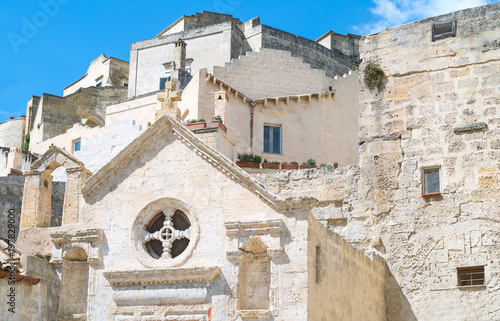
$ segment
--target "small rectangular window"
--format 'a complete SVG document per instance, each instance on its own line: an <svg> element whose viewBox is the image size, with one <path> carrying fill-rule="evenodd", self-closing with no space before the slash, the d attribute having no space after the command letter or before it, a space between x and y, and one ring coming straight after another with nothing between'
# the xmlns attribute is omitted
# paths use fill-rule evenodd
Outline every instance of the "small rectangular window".
<svg viewBox="0 0 500 321"><path fill-rule="evenodd" d="M81 149L81 139L76 139L78 140L73 141L73 150L74 152L82 150Z"/></svg>
<svg viewBox="0 0 500 321"><path fill-rule="evenodd" d="M432 26L432 41L448 37L452 37L456 36L456 21L448 21L450 22L440 23L433 23Z"/></svg>
<svg viewBox="0 0 500 321"><path fill-rule="evenodd" d="M98 82L96 85L96 87L102 87L102 82Z"/></svg>
<svg viewBox="0 0 500 321"><path fill-rule="evenodd" d="M264 128L264 153L268 153L281 154L281 126L277 126L265 125Z"/></svg>
<svg viewBox="0 0 500 321"><path fill-rule="evenodd" d="M480 286L485 284L484 266L479 266L477 267L471 267L457 268L458 286L466 287L467 286Z"/></svg>
<svg viewBox="0 0 500 321"><path fill-rule="evenodd" d="M424 169L423 174L423 194L424 196L429 195L436 195L440 193L440 169L438 168L431 168L427 169Z"/></svg>

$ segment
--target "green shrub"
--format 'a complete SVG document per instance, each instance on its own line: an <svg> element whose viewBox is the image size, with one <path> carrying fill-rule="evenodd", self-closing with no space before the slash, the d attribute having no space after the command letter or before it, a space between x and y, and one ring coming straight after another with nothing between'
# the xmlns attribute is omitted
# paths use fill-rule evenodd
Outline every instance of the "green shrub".
<svg viewBox="0 0 500 321"><path fill-rule="evenodd" d="M273 161L270 163L275 164L281 164L281 162L279 161Z"/></svg>
<svg viewBox="0 0 500 321"><path fill-rule="evenodd" d="M252 161L253 155L254 154L242 154L238 153L237 157L238 161L244 162L248 162Z"/></svg>
<svg viewBox="0 0 500 321"><path fill-rule="evenodd" d="M383 71L379 65L374 63L370 63L365 67L364 76L364 82L367 87L371 90L375 89L376 87L379 91L382 83L382 80L385 75Z"/></svg>
<svg viewBox="0 0 500 321"><path fill-rule="evenodd" d="M222 123L223 121L221 116L219 115L217 115L213 117L212 121L220 121Z"/></svg>
<svg viewBox="0 0 500 321"><path fill-rule="evenodd" d="M290 164L298 165L298 161L290 161Z"/></svg>
<svg viewBox="0 0 500 321"><path fill-rule="evenodd" d="M251 160L252 162L257 163L261 163L262 161L262 157L258 156L259 155L254 155Z"/></svg>
<svg viewBox="0 0 500 321"><path fill-rule="evenodd" d="M316 165L316 160L315 160L311 158L312 159L308 159L306 163L306 165Z"/></svg>

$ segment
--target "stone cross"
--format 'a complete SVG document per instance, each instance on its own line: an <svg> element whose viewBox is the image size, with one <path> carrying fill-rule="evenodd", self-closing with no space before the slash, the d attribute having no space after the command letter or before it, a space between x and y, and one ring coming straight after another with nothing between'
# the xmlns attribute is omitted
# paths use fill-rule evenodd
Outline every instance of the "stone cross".
<svg viewBox="0 0 500 321"><path fill-rule="evenodd" d="M183 231L178 230L174 228L172 220L175 210L169 209L171 210L164 210L163 213L165 217L164 223L162 228L156 232L152 233L147 232L144 239L142 243L144 244L151 240L158 240L162 242L163 248L163 252L160 258L165 258L169 259L172 258L171 254L171 250L173 242L178 239L185 238L190 239L190 228Z"/></svg>
<svg viewBox="0 0 500 321"><path fill-rule="evenodd" d="M165 84L165 91L157 94L157 98L161 103L161 109L156 111L156 119L157 119L167 113L170 117L180 121L181 113L175 102L181 100L182 94L181 92L176 90L176 86L174 81L167 81Z"/></svg>

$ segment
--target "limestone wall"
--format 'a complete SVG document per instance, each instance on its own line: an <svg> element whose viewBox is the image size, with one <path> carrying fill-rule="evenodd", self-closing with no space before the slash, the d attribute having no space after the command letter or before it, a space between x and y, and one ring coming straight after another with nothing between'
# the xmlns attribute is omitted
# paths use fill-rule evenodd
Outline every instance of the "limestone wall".
<svg viewBox="0 0 500 321"><path fill-rule="evenodd" d="M254 51L258 48L267 48L287 51L291 52L293 57L299 57L303 58L304 62L310 64L312 68L325 70L327 76L332 77L343 74L352 69L353 61L350 57L335 49L331 50L312 40L298 36L292 34L266 25L260 24L245 32L245 35L250 45Z"/></svg>
<svg viewBox="0 0 500 321"><path fill-rule="evenodd" d="M9 226L9 209L15 210L14 216L15 214L14 232L16 238L11 241L16 241L19 231L19 227L21 211L23 189L24 187L24 176L20 175L9 175L5 177L0 177L0 236L7 238L9 234L8 232Z"/></svg>
<svg viewBox="0 0 500 321"><path fill-rule="evenodd" d="M418 320L499 319L497 307L500 297L497 287L499 266L494 258L500 254L496 243L499 227L497 222L500 194L498 179L499 100L498 74L500 68L496 38L499 28L499 3L467 10L389 29L374 35L363 37L361 45L362 72L369 62L378 62L386 74L380 92L365 88L361 73L359 166L351 166L346 169L303 171L262 175L258 178L283 196L297 194L317 196L321 202L312 213L328 227L359 247L374 248L386 259L388 266L386 281L386 311L388 320ZM474 288L458 287L457 267L484 266L485 285ZM423 170L431 166L440 167L440 193L431 197L423 197L422 180ZM431 41L431 24L457 20L457 36ZM482 309L471 309L478 302L482 302Z"/></svg>
<svg viewBox="0 0 500 321"><path fill-rule="evenodd" d="M309 232L309 268L311 272L309 276L309 298L311 303L308 309L310 320L374 320L385 321L385 260L378 255L371 253L371 257L366 256L363 252L355 248L337 234L328 230L319 223L311 221Z"/></svg>
<svg viewBox="0 0 500 321"><path fill-rule="evenodd" d="M211 71L214 65L222 65L226 62L230 61L231 55L232 22L229 21L199 29L185 31L171 35L167 35L134 43L131 46L130 61L130 79L128 96L133 97L159 90L159 82L161 77L166 77L166 71L164 64L174 61L174 43L180 39L186 42L186 59L193 59L191 66L192 74L195 74L200 68L207 68Z"/></svg>
<svg viewBox="0 0 500 321"><path fill-rule="evenodd" d="M261 48L259 53L250 51L222 67L214 67L213 73L215 77L222 80L248 97L252 99L302 94L328 91L329 86L333 86L334 80L325 76L324 70L312 69L310 65L303 62L303 58L292 57L291 53L286 51Z"/></svg>
<svg viewBox="0 0 500 321"><path fill-rule="evenodd" d="M7 320L19 321L30 320L51 321L57 319L58 291L59 281L56 273L50 265L43 259L31 256L27 256L24 260L23 266L26 270L22 274L41 280L35 285L30 284L25 281L16 281L15 284L9 284L9 278L7 277L0 279L0 294L2 298L2 307L0 310L0 320ZM8 311L9 306L6 303L6 298L13 292L15 299L15 314ZM14 291L10 291L13 286Z"/></svg>
<svg viewBox="0 0 500 321"><path fill-rule="evenodd" d="M104 87L100 88L92 87L80 89L73 94L63 97L56 96L47 94L43 94L36 109L36 114L32 119L30 138L30 144L37 144L46 140L64 133L76 123L90 114L95 114L102 118L104 114L101 108L107 104L125 99L127 90L126 87Z"/></svg>
<svg viewBox="0 0 500 321"><path fill-rule="evenodd" d="M67 96L75 92L79 89L95 86L100 83L100 87L113 86L124 86L124 83L128 83L128 71L129 63L118 59L101 54L101 55L92 61L85 75L70 85L64 88L63 92L63 96Z"/></svg>
<svg viewBox="0 0 500 321"><path fill-rule="evenodd" d="M23 148L24 138L24 129L25 117L15 119L11 119L0 123L0 147L5 147L9 148L12 147L16 147Z"/></svg>
<svg viewBox="0 0 500 321"><path fill-rule="evenodd" d="M499 274L498 262L490 259L500 254L493 239L497 238L500 193L499 176L500 99L499 75L500 65L498 34L500 27L500 3L489 5L432 18L389 29L374 35L363 37L361 43L362 71L370 61L379 63L386 75L381 92L361 86L360 105L360 173L359 198L352 205L360 209L368 221L377 223L370 229L382 242L376 242L384 251L390 269L411 304L417 319L495 319L500 317L497 307L500 300L500 293L497 289ZM486 286L474 290L459 288L457 282L457 267L484 266ZM422 181L423 170L429 166L440 167L440 196L423 198ZM431 41L431 24L456 21L457 36ZM391 319L407 318L396 314L396 307L389 305ZM482 309L470 309L478 302L484 302Z"/></svg>

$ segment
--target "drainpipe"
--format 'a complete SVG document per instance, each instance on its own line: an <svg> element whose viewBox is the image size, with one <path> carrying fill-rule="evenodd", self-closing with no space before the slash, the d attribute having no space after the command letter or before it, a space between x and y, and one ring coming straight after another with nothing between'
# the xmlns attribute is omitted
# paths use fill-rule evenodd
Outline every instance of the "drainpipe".
<svg viewBox="0 0 500 321"><path fill-rule="evenodd" d="M250 149L252 154L253 152L253 134L254 116L254 111L256 104L255 102L250 102Z"/></svg>

